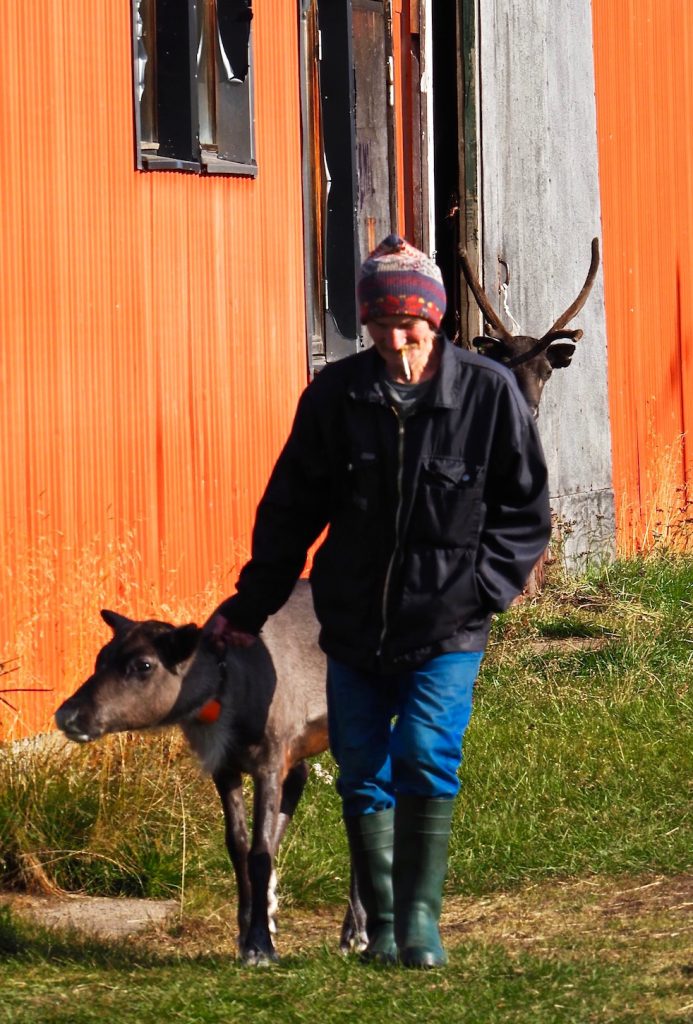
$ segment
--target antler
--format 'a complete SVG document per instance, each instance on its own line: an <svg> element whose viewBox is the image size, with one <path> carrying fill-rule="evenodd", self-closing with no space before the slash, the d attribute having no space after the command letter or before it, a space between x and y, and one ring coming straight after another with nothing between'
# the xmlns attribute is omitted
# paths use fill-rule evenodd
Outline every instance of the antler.
<svg viewBox="0 0 693 1024"><path fill-rule="evenodd" d="M595 279L599 264L599 242L597 237L592 240L591 247L591 262L587 277L583 286L579 294L575 300L556 321L544 336L544 339L549 335L562 330L577 314L581 310L587 299Z"/></svg>
<svg viewBox="0 0 693 1024"><path fill-rule="evenodd" d="M462 268L466 281L483 315L493 330L486 332L496 340L507 342L512 341L512 335L507 329L494 309L482 288L470 264L466 249L460 252Z"/></svg>

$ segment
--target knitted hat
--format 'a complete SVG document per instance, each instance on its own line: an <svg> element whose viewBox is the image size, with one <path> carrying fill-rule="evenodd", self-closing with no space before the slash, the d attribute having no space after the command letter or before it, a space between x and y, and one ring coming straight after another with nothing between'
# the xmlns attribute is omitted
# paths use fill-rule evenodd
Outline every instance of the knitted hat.
<svg viewBox="0 0 693 1024"><path fill-rule="evenodd" d="M440 269L432 259L399 236L391 234L368 256L361 267L357 288L361 323L383 316L402 315L424 319L430 322L434 328L438 329L446 307L446 295Z"/></svg>

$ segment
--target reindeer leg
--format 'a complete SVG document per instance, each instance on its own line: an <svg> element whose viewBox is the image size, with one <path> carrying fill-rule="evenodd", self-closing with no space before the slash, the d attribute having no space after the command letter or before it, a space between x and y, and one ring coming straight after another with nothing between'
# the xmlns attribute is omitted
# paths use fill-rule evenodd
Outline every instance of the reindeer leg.
<svg viewBox="0 0 693 1024"><path fill-rule="evenodd" d="M275 839L277 834L281 791L279 776L275 770L254 778L254 815L252 845L248 857L248 869L251 891L251 917L245 947L242 951L245 960L250 963L261 964L278 959L270 934L268 910L268 901L274 861Z"/></svg>
<svg viewBox="0 0 693 1024"><path fill-rule="evenodd" d="M294 814L303 792L310 771L309 766L305 761L300 761L290 769L282 785L281 801L277 821L274 844L275 854L278 849L286 829Z"/></svg>
<svg viewBox="0 0 693 1024"><path fill-rule="evenodd" d="M305 761L301 761L290 769L283 783L281 800L274 840L274 855L276 855L287 827L293 816L302 794L310 771L309 767ZM276 894L277 882L276 870L272 870L268 891L268 912L269 928L272 935L277 932L276 917L278 902Z"/></svg>
<svg viewBox="0 0 693 1024"><path fill-rule="evenodd" d="M352 952L361 952L365 950L368 944L368 939L366 927L366 913L359 895L355 871L351 865L349 901L342 926L340 937L340 952L344 954Z"/></svg>
<svg viewBox="0 0 693 1024"><path fill-rule="evenodd" d="M242 778L240 773L223 769L213 775L213 780L221 800L225 821L225 838L227 850L235 873L237 888L239 947L242 951L245 946L251 918L251 886L248 867L249 840L245 806L242 789Z"/></svg>
<svg viewBox="0 0 693 1024"><path fill-rule="evenodd" d="M340 935L340 951L346 953L354 951L359 952L363 951L368 943L366 928L366 914L360 898L355 873L351 868L349 900ZM282 788L282 797L275 835L274 853L278 850L281 840L288 825L292 818L303 792L310 770L309 765L302 760L289 771ZM275 931L273 916L276 909L276 900L273 896L277 878L272 871L269 896L269 925L271 933Z"/></svg>

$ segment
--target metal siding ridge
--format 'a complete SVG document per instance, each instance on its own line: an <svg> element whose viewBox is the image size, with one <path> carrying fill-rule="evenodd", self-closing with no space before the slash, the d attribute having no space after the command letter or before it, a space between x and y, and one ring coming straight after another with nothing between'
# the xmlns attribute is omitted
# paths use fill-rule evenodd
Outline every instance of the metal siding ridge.
<svg viewBox="0 0 693 1024"><path fill-rule="evenodd" d="M260 169L258 180L135 172L133 159L130 31L128 6L43 1L31 9L7 4L0 15L7 50L0 75L0 108L9 138L40 140L40 145L4 153L0 183L3 223L0 299L8 326L0 356L5 390L1 421L13 443L0 455L2 577L0 581L0 660L20 654L17 685L51 685L53 694L17 696L19 719L0 715L0 733L18 735L45 727L58 700L89 670L98 644L109 634L97 616L102 603L128 614L202 619L231 587L248 549L255 506L289 426L306 373L296 11L279 0L267 0L255 17L257 147ZM24 76L27 66L41 66L41 76Z"/></svg>
<svg viewBox="0 0 693 1024"><path fill-rule="evenodd" d="M684 464L681 436L689 426L693 389L690 361L683 338L690 337L692 314L689 287L682 283L681 266L690 266L690 228L693 208L691 106L693 75L690 58L693 17L690 7L670 0L656 5L596 0L593 4L604 244L615 485L622 523L620 542L625 549L652 540L655 520L672 514L690 472Z"/></svg>

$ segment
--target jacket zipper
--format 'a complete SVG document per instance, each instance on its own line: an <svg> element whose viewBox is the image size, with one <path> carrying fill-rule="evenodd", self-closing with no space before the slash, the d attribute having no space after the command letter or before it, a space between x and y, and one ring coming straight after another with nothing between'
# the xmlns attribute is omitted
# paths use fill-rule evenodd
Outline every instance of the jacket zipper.
<svg viewBox="0 0 693 1024"><path fill-rule="evenodd" d="M382 625L379 646L376 652L376 657L381 658L388 626L387 615L389 593L394 566L399 552L401 519L403 507L404 448L405 421L401 418L395 407L390 406L398 422L397 457L397 504L395 516L395 541L392 553L389 561L384 584L382 602Z"/></svg>

